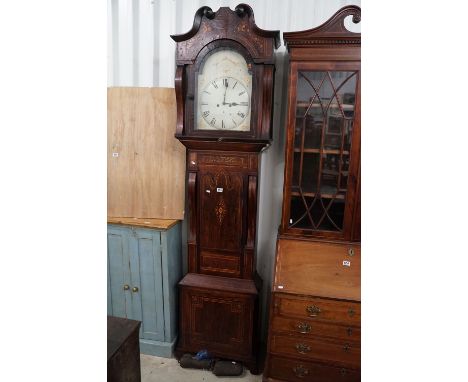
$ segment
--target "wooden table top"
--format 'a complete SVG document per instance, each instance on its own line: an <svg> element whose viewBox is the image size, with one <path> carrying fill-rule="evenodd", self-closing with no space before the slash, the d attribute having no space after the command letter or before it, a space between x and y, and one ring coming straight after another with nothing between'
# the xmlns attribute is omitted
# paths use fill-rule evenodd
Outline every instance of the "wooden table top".
<svg viewBox="0 0 468 382"><path fill-rule="evenodd" d="M108 217L106 221L110 224L115 224L135 226L160 229L166 230L174 226L180 220L168 219L141 218L127 217Z"/></svg>

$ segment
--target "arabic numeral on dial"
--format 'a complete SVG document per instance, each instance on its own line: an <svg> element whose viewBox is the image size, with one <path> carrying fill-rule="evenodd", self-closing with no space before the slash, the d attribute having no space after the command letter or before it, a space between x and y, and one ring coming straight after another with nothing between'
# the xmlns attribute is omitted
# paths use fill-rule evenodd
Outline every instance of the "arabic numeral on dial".
<svg viewBox="0 0 468 382"><path fill-rule="evenodd" d="M225 78L223 80L223 86L228 87L228 80L229 79Z"/></svg>
<svg viewBox="0 0 468 382"><path fill-rule="evenodd" d="M212 126L215 126L216 120L214 117L210 122L211 127Z"/></svg>
<svg viewBox="0 0 468 382"><path fill-rule="evenodd" d="M210 112L208 111L204 111L203 113L203 117L205 117L209 116Z"/></svg>
<svg viewBox="0 0 468 382"><path fill-rule="evenodd" d="M238 94L240 96L244 94L245 92L245 90L241 92Z"/></svg>
<svg viewBox="0 0 468 382"><path fill-rule="evenodd" d="M242 118L246 117L245 116L245 114L241 112L239 112L236 114Z"/></svg>
<svg viewBox="0 0 468 382"><path fill-rule="evenodd" d="M212 82L213 87L217 89L218 87L215 81Z"/></svg>

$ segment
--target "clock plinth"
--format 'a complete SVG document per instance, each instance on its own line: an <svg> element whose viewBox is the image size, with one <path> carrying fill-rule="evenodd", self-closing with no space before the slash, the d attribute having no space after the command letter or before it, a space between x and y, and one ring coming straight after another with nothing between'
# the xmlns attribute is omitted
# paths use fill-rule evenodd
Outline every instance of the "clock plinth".
<svg viewBox="0 0 468 382"><path fill-rule="evenodd" d="M180 316L179 338L175 353L176 357L180 358L184 353L194 353L206 348L213 357L234 360L244 363L252 374L258 374L257 358L258 354L259 314L259 295L261 288L261 279L249 280L190 273L188 273L179 284L180 311L184 314Z"/></svg>
<svg viewBox="0 0 468 382"><path fill-rule="evenodd" d="M260 152L269 146L271 138L274 74L274 49L279 46L279 31L265 31L256 26L252 10L248 5L239 4L234 11L224 6L214 13L209 7L202 7L196 13L193 27L188 33L171 37L177 42L177 66L175 82L177 105L177 124L175 136L187 147L188 232L187 239L189 272L180 283L180 328L176 356L205 349L215 356L243 362L254 374L257 370L260 278L256 271L255 248L257 224L258 187Z"/></svg>

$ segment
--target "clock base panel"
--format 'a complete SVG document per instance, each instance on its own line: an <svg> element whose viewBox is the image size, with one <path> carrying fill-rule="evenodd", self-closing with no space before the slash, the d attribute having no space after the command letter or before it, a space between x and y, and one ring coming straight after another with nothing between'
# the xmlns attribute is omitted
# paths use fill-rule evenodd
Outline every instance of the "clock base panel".
<svg viewBox="0 0 468 382"><path fill-rule="evenodd" d="M207 350L214 357L242 362L253 374L258 374L257 358L259 326L258 307L259 283L249 280L190 273L179 283L180 293L180 327L179 340L175 352L176 357L180 358L185 352L194 354L203 349Z"/></svg>

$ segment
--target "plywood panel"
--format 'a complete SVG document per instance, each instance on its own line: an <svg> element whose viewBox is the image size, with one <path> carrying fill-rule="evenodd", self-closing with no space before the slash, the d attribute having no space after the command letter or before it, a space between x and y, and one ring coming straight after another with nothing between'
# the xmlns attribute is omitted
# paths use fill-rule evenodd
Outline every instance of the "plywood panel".
<svg viewBox="0 0 468 382"><path fill-rule="evenodd" d="M185 177L185 147L174 138L176 119L176 106L174 88L108 88L108 217L126 217L168 219L183 219L184 213Z"/></svg>

